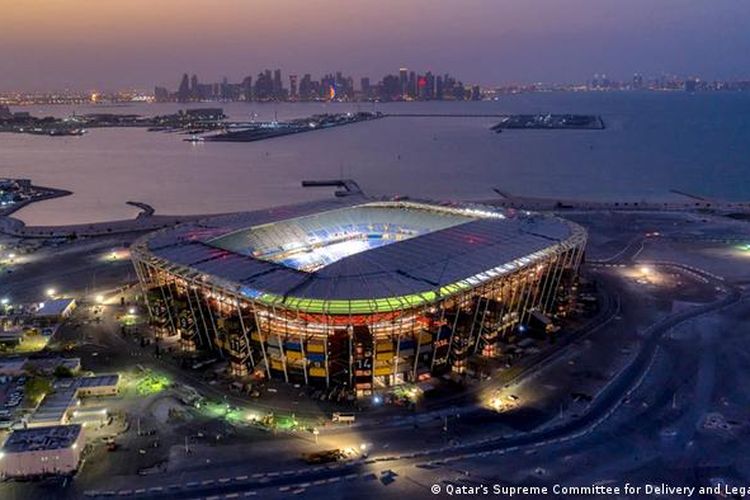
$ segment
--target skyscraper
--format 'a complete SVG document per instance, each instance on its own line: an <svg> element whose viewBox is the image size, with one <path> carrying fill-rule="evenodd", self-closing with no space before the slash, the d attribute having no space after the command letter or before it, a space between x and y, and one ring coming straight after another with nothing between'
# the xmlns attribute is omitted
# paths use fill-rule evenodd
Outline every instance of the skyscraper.
<svg viewBox="0 0 750 500"><path fill-rule="evenodd" d="M283 97L283 88L281 70L277 68L274 72L272 92L274 98L280 101Z"/></svg>
<svg viewBox="0 0 750 500"><path fill-rule="evenodd" d="M370 79L367 77L362 77L361 80L361 94L363 99L369 99L373 96L371 96L371 92Z"/></svg>
<svg viewBox="0 0 750 500"><path fill-rule="evenodd" d="M637 90L643 88L643 76L637 73L633 76L632 84L632 88Z"/></svg>
<svg viewBox="0 0 750 500"><path fill-rule="evenodd" d="M242 86L242 92L244 101L248 102L252 101L253 96L252 93L252 76L248 76L243 79Z"/></svg>
<svg viewBox="0 0 750 500"><path fill-rule="evenodd" d="M270 69L258 74L254 87L254 99L260 101L267 101L273 97L273 83Z"/></svg>
<svg viewBox="0 0 750 500"><path fill-rule="evenodd" d="M178 90L177 97L179 102L186 102L190 101L190 95L191 95L190 91L189 78L187 73L184 73Z"/></svg>
<svg viewBox="0 0 750 500"><path fill-rule="evenodd" d="M408 92L408 68L402 67L399 71L399 77L400 89L402 96L406 96Z"/></svg>
<svg viewBox="0 0 750 500"><path fill-rule="evenodd" d="M201 100L202 97L199 88L199 84L197 74L192 74L190 82L190 93L191 99L196 101Z"/></svg>
<svg viewBox="0 0 750 500"><path fill-rule="evenodd" d="M290 73L289 77L290 87L290 97L294 99L298 98L298 89L297 82L298 78L297 75L291 75Z"/></svg>
<svg viewBox="0 0 750 500"><path fill-rule="evenodd" d="M416 74L413 70L409 73L408 84L407 95L411 98L417 98L418 87Z"/></svg>
<svg viewBox="0 0 750 500"><path fill-rule="evenodd" d="M301 100L309 100L313 98L313 87L311 78L311 74L304 74L302 78L300 84L299 92Z"/></svg>

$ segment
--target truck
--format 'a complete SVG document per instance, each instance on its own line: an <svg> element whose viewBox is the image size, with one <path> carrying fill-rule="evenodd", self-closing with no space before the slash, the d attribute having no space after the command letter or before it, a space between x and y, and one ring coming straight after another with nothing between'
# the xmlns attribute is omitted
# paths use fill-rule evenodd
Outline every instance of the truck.
<svg viewBox="0 0 750 500"><path fill-rule="evenodd" d="M336 462L346 457L345 454L341 449L332 449L323 451L311 453L303 453L302 458L306 463L312 465Z"/></svg>
<svg viewBox="0 0 750 500"><path fill-rule="evenodd" d="M356 418L355 414L351 413L346 413L336 412L332 414L332 423L355 423Z"/></svg>

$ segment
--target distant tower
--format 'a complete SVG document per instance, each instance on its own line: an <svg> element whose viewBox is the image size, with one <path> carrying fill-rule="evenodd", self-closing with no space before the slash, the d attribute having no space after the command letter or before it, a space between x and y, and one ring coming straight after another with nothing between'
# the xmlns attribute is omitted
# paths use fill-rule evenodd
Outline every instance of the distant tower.
<svg viewBox="0 0 750 500"><path fill-rule="evenodd" d="M294 99L298 98L298 76L296 75L289 75L290 89L290 97Z"/></svg>
<svg viewBox="0 0 750 500"><path fill-rule="evenodd" d="M253 81L252 76L248 76L243 79L242 86L242 91L245 102L251 102L253 97L252 84Z"/></svg>
<svg viewBox="0 0 750 500"><path fill-rule="evenodd" d="M409 73L408 82L407 95L412 98L416 98L418 90L418 86L416 74L413 70Z"/></svg>
<svg viewBox="0 0 750 500"><path fill-rule="evenodd" d="M632 88L635 89L641 89L643 86L643 78L640 74L636 73L633 77L632 84Z"/></svg>
<svg viewBox="0 0 750 500"><path fill-rule="evenodd" d="M182 78L178 91L177 96L179 102L189 102L191 94L190 91L189 78L187 73L185 73Z"/></svg>
<svg viewBox="0 0 750 500"><path fill-rule="evenodd" d="M274 72L272 89L273 97L278 100L282 98L283 86L282 81L281 70L277 68Z"/></svg>
<svg viewBox="0 0 750 500"><path fill-rule="evenodd" d="M367 77L362 77L361 80L361 88L362 98L367 99L371 98L371 88L370 79Z"/></svg>
<svg viewBox="0 0 750 500"><path fill-rule="evenodd" d="M401 92L402 96L406 96L408 92L408 68L402 67L399 71L399 80Z"/></svg>
<svg viewBox="0 0 750 500"><path fill-rule="evenodd" d="M190 81L190 92L192 100L200 100L202 96L201 95L197 75L193 74Z"/></svg>
<svg viewBox="0 0 750 500"><path fill-rule="evenodd" d="M437 76L436 81L436 85L435 98L438 100L443 100L444 96L444 80L442 76Z"/></svg>

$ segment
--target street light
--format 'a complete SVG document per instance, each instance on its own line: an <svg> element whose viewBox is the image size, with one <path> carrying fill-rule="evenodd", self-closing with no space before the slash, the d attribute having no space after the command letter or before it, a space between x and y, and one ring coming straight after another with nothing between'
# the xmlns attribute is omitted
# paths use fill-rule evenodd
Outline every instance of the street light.
<svg viewBox="0 0 750 500"><path fill-rule="evenodd" d="M645 275L647 275L651 274L652 270L649 266L643 266L640 268L640 272Z"/></svg>
<svg viewBox="0 0 750 500"><path fill-rule="evenodd" d="M9 298L5 297L4 296L1 300L0 298L0 304L4 305L4 306L9 304Z"/></svg>
<svg viewBox="0 0 750 500"><path fill-rule="evenodd" d="M128 314L133 315L135 315L136 311L136 309L132 307L128 309Z"/></svg>
<svg viewBox="0 0 750 500"><path fill-rule="evenodd" d="M56 293L56 290L53 288L48 288L46 291L46 295L49 297L53 297Z"/></svg>

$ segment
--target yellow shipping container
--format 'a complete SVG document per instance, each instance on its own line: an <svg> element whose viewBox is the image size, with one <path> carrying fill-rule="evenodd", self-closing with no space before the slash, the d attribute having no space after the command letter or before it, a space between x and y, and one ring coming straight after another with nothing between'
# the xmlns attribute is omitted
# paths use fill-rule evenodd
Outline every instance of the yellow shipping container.
<svg viewBox="0 0 750 500"><path fill-rule="evenodd" d="M284 371L283 370L283 366L281 361L277 360L271 360L271 369Z"/></svg>
<svg viewBox="0 0 750 500"><path fill-rule="evenodd" d="M313 377L324 377L326 376L326 372L325 368L321 368L312 367L309 371L309 375Z"/></svg>
<svg viewBox="0 0 750 500"><path fill-rule="evenodd" d="M257 341L261 342L261 338L259 332L256 330L254 330L251 334L251 339Z"/></svg>
<svg viewBox="0 0 750 500"><path fill-rule="evenodd" d="M385 353L378 352L376 355L376 359L379 360L389 360L393 358L394 357L393 352L383 352Z"/></svg>
<svg viewBox="0 0 750 500"><path fill-rule="evenodd" d="M392 352L394 349L393 344L392 342L389 342L385 343L378 343L376 346L376 352Z"/></svg>
<svg viewBox="0 0 750 500"><path fill-rule="evenodd" d="M388 375L392 374L393 370L391 366L388 366L384 367L379 367L375 368L374 375L377 376L381 376Z"/></svg>
<svg viewBox="0 0 750 500"><path fill-rule="evenodd" d="M325 351L325 347L323 343L319 343L309 342L307 345L307 352L318 353L324 353Z"/></svg>
<svg viewBox="0 0 750 500"><path fill-rule="evenodd" d="M431 342L432 342L432 334L428 332L421 332L419 336L419 343L422 344L427 344Z"/></svg>
<svg viewBox="0 0 750 500"><path fill-rule="evenodd" d="M292 360L299 360L303 357L301 352L290 350L288 350L285 352L287 359Z"/></svg>

